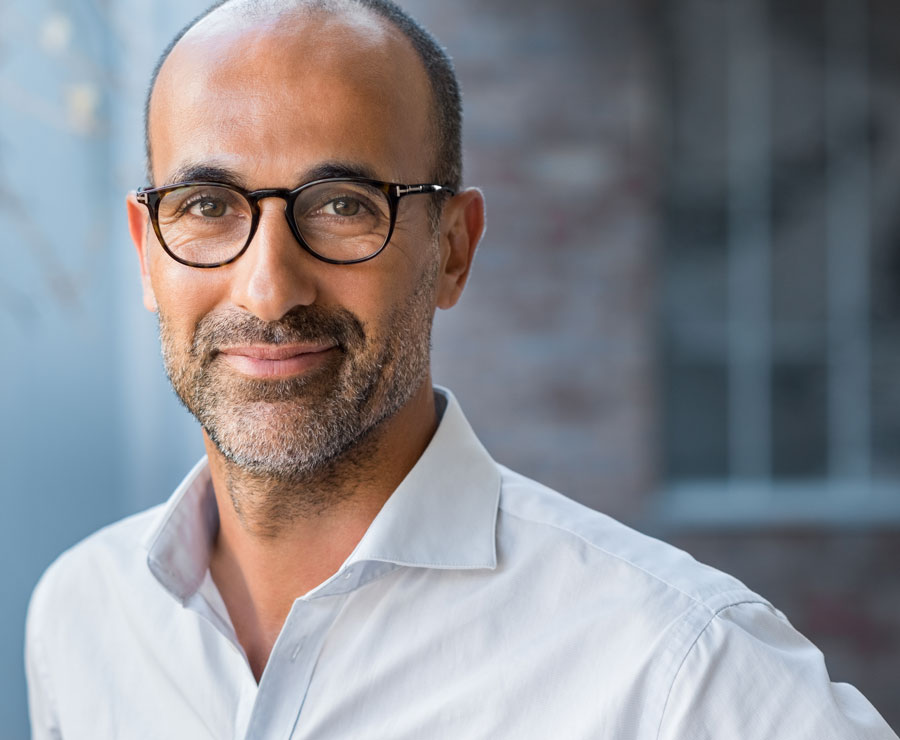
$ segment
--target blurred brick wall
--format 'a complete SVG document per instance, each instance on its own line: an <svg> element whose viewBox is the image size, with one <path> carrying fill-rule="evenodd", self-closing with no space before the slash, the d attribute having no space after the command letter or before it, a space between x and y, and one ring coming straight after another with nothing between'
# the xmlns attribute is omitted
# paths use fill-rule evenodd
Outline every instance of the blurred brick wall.
<svg viewBox="0 0 900 740"><path fill-rule="evenodd" d="M561 4L496 1L484 3L406 3L439 37L455 58L464 94L466 182L485 189L489 224L462 304L437 318L435 337L435 379L454 388L478 432L498 460L592 505L623 516L634 515L642 493L654 489L656 460L653 337L653 250L656 218L652 187L656 174L648 44L634 14L640 3L569 2Z"/></svg>
<svg viewBox="0 0 900 740"><path fill-rule="evenodd" d="M402 4L436 34L455 58L464 93L466 182L484 188L488 205L488 227L468 289L459 306L437 318L434 342L435 380L454 389L473 424L496 459L591 506L640 526L642 513L659 487L661 424L657 348L660 205L662 131L651 0L567 0L550 4L535 0L439 3L427 0L407 0ZM872 701L892 726L900 728L900 577L900 537L895 533L757 532L680 534L654 530L704 561L736 575L783 609L794 625L824 650L833 680L853 682Z"/></svg>

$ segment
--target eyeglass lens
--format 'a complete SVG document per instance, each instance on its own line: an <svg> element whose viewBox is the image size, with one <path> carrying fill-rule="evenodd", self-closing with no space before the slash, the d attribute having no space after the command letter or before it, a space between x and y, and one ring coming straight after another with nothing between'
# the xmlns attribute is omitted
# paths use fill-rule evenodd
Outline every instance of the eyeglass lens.
<svg viewBox="0 0 900 740"><path fill-rule="evenodd" d="M334 181L312 185L301 190L294 202L292 214L297 230L308 248L324 258L341 261L357 260L373 255L383 247L389 234L391 224L390 207L387 195L379 189L363 183ZM242 194L228 187L212 185L187 185L168 192L159 200L157 219L161 235L168 249L179 258L195 264L210 265L226 262L236 256L246 245L252 228L253 212L250 203Z"/></svg>

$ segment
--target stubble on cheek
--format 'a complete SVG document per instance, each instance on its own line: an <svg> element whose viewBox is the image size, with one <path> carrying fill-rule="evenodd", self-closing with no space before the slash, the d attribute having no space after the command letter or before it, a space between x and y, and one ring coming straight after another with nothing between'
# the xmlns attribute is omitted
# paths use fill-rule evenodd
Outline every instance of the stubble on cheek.
<svg viewBox="0 0 900 740"><path fill-rule="evenodd" d="M251 476L294 483L311 482L339 465L353 469L352 455L374 455L371 432L406 404L428 375L437 262L433 263L420 278L410 294L370 327L346 309L313 305L296 307L277 322L264 322L250 314L234 310L205 315L187 336L180 334L160 309L160 338L166 370L177 396L199 422L225 459ZM221 360L218 348L243 344L280 344L291 343L333 343L336 348L316 369L288 379L255 379L241 375Z"/></svg>

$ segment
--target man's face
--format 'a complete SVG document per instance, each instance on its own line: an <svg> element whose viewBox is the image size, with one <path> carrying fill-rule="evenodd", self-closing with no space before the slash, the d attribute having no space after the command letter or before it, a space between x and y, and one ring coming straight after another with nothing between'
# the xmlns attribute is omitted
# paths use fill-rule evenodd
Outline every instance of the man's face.
<svg viewBox="0 0 900 740"><path fill-rule="evenodd" d="M259 227L246 253L230 265L204 270L181 265L165 254L151 233L144 253L145 303L158 310L165 365L175 390L225 456L250 471L279 478L297 478L315 472L357 442L365 433L403 407L428 378L430 332L440 248L428 220L427 195L402 199L395 229L388 248L374 260L354 265L331 265L315 259L296 243L283 214L283 200L263 199ZM189 33L170 56L160 75L151 108L152 166L157 185L191 179L230 179L248 189L293 188L337 166L391 182L428 182L432 168L428 81L413 50L393 31L363 16L333 17L318 15L245 28L213 16Z"/></svg>

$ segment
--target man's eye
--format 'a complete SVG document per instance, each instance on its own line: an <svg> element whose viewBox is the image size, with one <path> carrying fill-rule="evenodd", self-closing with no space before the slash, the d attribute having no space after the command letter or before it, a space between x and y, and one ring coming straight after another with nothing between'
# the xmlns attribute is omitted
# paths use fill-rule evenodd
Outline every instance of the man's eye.
<svg viewBox="0 0 900 740"><path fill-rule="evenodd" d="M218 218L224 216L227 210L227 205L223 200L209 199L200 199L189 205L187 210L192 213L200 216L204 218Z"/></svg>
<svg viewBox="0 0 900 740"><path fill-rule="evenodd" d="M352 217L360 214L362 207L358 200L351 198L340 198L331 200L323 206L322 211L328 215L335 215L345 217Z"/></svg>

